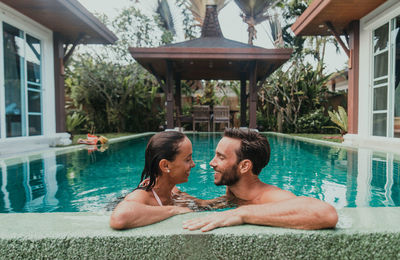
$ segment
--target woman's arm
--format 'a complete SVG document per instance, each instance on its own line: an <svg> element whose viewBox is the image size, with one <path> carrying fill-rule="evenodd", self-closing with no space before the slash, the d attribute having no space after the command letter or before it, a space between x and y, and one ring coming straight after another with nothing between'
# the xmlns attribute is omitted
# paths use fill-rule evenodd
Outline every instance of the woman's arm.
<svg viewBox="0 0 400 260"><path fill-rule="evenodd" d="M131 194L126 197L123 201L119 203L112 213L110 220L110 227L119 230L126 229L143 226L155 223L163 220L175 215L184 213L191 212L191 210L187 208L176 206L152 206L146 204L146 194L144 194L144 191L138 191L137 194Z"/></svg>

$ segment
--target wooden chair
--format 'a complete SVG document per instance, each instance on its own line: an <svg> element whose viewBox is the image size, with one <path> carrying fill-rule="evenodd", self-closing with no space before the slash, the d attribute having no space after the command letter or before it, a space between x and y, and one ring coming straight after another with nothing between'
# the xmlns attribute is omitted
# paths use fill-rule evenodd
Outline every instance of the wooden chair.
<svg viewBox="0 0 400 260"><path fill-rule="evenodd" d="M227 123L228 125L228 129L230 126L230 110L229 106L214 106L213 111L213 130L216 131L215 124L218 123Z"/></svg>
<svg viewBox="0 0 400 260"><path fill-rule="evenodd" d="M208 127L208 131L210 132L210 107L207 105L197 105L193 106L193 131L195 131L195 124L198 123L207 123Z"/></svg>

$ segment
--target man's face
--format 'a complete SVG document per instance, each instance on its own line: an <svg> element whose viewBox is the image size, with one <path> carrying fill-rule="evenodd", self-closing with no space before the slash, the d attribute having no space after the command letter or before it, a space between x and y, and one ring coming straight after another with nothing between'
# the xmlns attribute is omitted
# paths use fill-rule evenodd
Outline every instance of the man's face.
<svg viewBox="0 0 400 260"><path fill-rule="evenodd" d="M218 144L216 150L215 155L209 165L213 168L215 172L214 177L214 182L216 186L225 185L230 186L235 184L239 180L240 176L238 172L238 167L236 151L240 148L241 142L240 140L227 137L223 137Z"/></svg>

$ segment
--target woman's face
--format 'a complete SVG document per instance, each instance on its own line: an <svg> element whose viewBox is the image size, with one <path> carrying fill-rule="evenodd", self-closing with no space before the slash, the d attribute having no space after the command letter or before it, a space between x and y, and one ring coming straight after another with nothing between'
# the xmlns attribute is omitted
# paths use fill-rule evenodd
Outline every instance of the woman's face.
<svg viewBox="0 0 400 260"><path fill-rule="evenodd" d="M176 184L187 182L189 177L191 168L193 168L195 165L192 159L192 144L190 140L186 137L185 137L183 141L179 144L178 153L175 158L175 160L170 163L170 175Z"/></svg>

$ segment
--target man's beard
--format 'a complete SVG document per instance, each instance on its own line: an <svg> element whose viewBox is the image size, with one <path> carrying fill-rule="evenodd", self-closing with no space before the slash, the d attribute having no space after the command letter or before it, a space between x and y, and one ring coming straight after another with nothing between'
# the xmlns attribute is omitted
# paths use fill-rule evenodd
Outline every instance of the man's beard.
<svg viewBox="0 0 400 260"><path fill-rule="evenodd" d="M240 178L238 173L237 172L238 166L235 164L230 168L223 171L220 171L221 178L219 182L215 183L215 185L220 186L224 185L229 186L236 184L239 180Z"/></svg>

